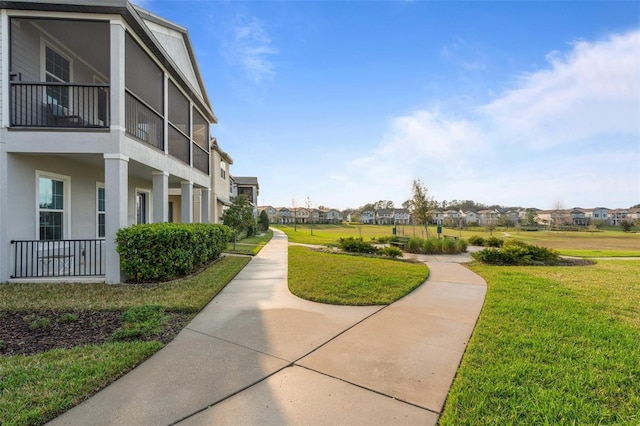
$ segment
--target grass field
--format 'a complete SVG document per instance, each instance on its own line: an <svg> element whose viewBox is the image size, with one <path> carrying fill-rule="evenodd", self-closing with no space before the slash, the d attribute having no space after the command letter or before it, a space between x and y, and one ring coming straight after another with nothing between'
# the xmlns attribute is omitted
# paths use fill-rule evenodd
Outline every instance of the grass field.
<svg viewBox="0 0 640 426"><path fill-rule="evenodd" d="M599 257L624 256L640 256L640 233L626 233L616 230L594 231L539 231L533 232L517 231L512 228L508 230L504 229L492 230L491 235L502 238L514 238L530 244L538 245L559 250L563 254L576 256ZM393 225L350 225L346 224L332 225L313 225L313 236L310 225L298 225L295 231L293 225L284 225L273 226L287 233L289 241L307 244L328 245L337 243L339 237L360 236L367 241L373 238L392 235ZM465 239L475 235L486 237L491 234L484 228L477 227L461 231L457 229L443 228L443 235L457 236ZM410 225L398 225L396 231L399 236L415 236L424 238L425 232L422 227ZM436 236L436 227L429 227L430 236Z"/></svg>
<svg viewBox="0 0 640 426"><path fill-rule="evenodd" d="M640 419L640 261L605 260L592 266L578 267L501 267L473 264L470 268L488 281L488 291L483 309L447 400L440 425L476 425L481 418L481 424L607 424L638 425Z"/></svg>
<svg viewBox="0 0 640 426"><path fill-rule="evenodd" d="M273 233L270 229L262 234L247 238L246 238L235 243L235 250L233 242L228 243L225 253L241 254L254 256L271 240Z"/></svg>

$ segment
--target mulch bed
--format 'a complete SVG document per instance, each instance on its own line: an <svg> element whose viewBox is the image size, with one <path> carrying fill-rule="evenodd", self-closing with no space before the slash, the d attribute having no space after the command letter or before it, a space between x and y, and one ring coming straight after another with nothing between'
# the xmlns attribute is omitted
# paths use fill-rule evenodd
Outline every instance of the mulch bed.
<svg viewBox="0 0 640 426"><path fill-rule="evenodd" d="M122 326L122 311L93 311L71 312L45 311L43 312L0 312L0 355L7 356L22 354L29 355L61 348L70 348L90 344L99 344L107 342L115 330ZM141 340L157 340L167 344L185 327L193 316L188 314L165 312L166 323L160 333Z"/></svg>

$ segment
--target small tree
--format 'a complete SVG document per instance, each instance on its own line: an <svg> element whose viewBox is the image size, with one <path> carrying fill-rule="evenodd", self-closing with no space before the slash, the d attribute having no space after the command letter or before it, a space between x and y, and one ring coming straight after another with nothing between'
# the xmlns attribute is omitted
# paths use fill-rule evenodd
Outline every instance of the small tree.
<svg viewBox="0 0 640 426"><path fill-rule="evenodd" d="M423 185L419 178L412 181L412 191L411 208L416 223L424 225L427 237L429 236L428 225L429 222L432 218L433 211L436 205L436 203L428 193L427 186Z"/></svg>
<svg viewBox="0 0 640 426"><path fill-rule="evenodd" d="M259 221L259 227L261 231L265 231L268 230L270 222L269 223L269 218L265 210L262 210L259 216L258 223Z"/></svg>
<svg viewBox="0 0 640 426"><path fill-rule="evenodd" d="M245 194L242 194L233 198L231 206L223 212L222 220L224 225L226 225L233 229L234 233L234 251L236 248L236 244L239 234L253 228L255 231L255 219L253 215L253 208Z"/></svg>

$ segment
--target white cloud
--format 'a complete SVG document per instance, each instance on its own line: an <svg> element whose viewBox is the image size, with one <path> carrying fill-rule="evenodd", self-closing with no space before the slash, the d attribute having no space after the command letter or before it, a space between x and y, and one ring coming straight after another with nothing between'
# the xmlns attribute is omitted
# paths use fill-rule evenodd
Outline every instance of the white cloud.
<svg viewBox="0 0 640 426"><path fill-rule="evenodd" d="M617 134L638 134L640 127L640 30L621 35L616 35L604 41L591 43L583 41L573 43L569 53L552 52L547 57L550 68L525 75L517 82L517 86L489 104L480 107L506 139L526 144L531 147L544 148L562 144L572 143L598 135Z"/></svg>
<svg viewBox="0 0 640 426"><path fill-rule="evenodd" d="M240 66L248 78L255 83L259 83L265 79L271 77L275 74L274 66L270 59L270 57L278 53L278 50L272 46L272 41L267 31L262 23L255 17L248 18L244 17L240 17L233 28L231 36L224 44L224 52L226 57L232 62Z"/></svg>
<svg viewBox="0 0 640 426"><path fill-rule="evenodd" d="M553 52L548 55L548 67L525 75L517 80L512 88L488 104L474 106L475 114L443 112L439 107L416 111L391 119L388 131L378 146L365 155L348 161L344 168L351 173L351 181L360 184L344 187L352 200L360 187L359 200L363 203L382 198L389 198L399 203L408 198L411 179L422 178L437 199L473 199L480 202L550 208L560 200L564 205L624 207L640 202L640 31L634 31L595 42L580 41L571 44L568 53Z"/></svg>

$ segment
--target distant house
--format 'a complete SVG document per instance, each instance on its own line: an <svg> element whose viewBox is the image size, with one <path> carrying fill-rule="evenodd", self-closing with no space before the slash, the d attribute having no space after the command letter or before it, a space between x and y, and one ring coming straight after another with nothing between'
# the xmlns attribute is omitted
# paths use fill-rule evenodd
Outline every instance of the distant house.
<svg viewBox="0 0 640 426"><path fill-rule="evenodd" d="M340 223L343 221L343 217L341 212L335 209L330 209L326 212L325 217L325 223L333 224Z"/></svg>
<svg viewBox="0 0 640 426"><path fill-rule="evenodd" d="M479 215L475 211L469 210L468 211L460 212L460 217L465 221L463 222L467 225L476 225L478 224L480 220Z"/></svg>
<svg viewBox="0 0 640 426"><path fill-rule="evenodd" d="M595 221L599 221L603 223L608 223L609 219L608 208L600 207L593 208L583 209L585 216L589 221L589 223L593 223Z"/></svg>
<svg viewBox="0 0 640 426"><path fill-rule="evenodd" d="M396 224L409 224L410 222L410 211L407 209L395 209L394 212L394 220Z"/></svg>
<svg viewBox="0 0 640 426"><path fill-rule="evenodd" d="M375 222L375 212L371 210L365 210L367 211L363 211L360 215L360 222L364 224L374 224Z"/></svg>
<svg viewBox="0 0 640 426"><path fill-rule="evenodd" d="M270 223L278 223L277 220L278 210L271 206L259 206L258 209L260 213L259 213L260 215L263 210L266 213Z"/></svg>
<svg viewBox="0 0 640 426"><path fill-rule="evenodd" d="M376 220L377 224L393 224L394 222L394 213L393 209L380 209L376 211Z"/></svg>
<svg viewBox="0 0 640 426"><path fill-rule="evenodd" d="M609 211L610 223L615 226L620 225L624 221L632 221L632 218L628 209L614 209Z"/></svg>
<svg viewBox="0 0 640 426"><path fill-rule="evenodd" d="M309 223L311 218L311 213L308 208L300 207L295 210L295 215L297 223Z"/></svg>
<svg viewBox="0 0 640 426"><path fill-rule="evenodd" d="M275 209L277 210L276 223L285 224L287 224L294 223L295 219L294 211L290 209L285 207Z"/></svg>

